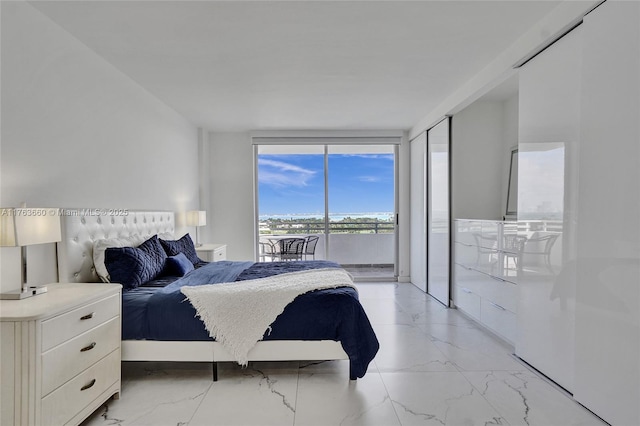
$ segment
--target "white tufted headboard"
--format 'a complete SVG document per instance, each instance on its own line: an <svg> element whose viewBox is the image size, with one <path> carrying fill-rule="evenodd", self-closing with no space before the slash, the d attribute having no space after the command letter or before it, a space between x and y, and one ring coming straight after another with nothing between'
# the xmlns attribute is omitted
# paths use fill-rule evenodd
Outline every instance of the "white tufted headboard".
<svg viewBox="0 0 640 426"><path fill-rule="evenodd" d="M59 282L101 282L96 272L93 263L93 245L94 241L107 238L118 238L131 236L135 234L142 236L158 234L174 234L175 226L174 212L164 211L136 211L97 209L61 209L62 242L57 243L58 271Z"/></svg>

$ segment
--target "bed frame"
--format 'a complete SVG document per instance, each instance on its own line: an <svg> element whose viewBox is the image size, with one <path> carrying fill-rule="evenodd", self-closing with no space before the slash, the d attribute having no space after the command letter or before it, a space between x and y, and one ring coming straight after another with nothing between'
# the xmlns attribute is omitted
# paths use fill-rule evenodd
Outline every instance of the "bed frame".
<svg viewBox="0 0 640 426"><path fill-rule="evenodd" d="M62 224L62 241L57 244L58 268L58 282L93 283L101 281L96 273L93 263L93 242L100 239L127 237L135 234L142 235L166 234L174 236L175 228L174 213L165 211L135 211L84 209L63 209ZM213 362L213 380L217 382L217 362L234 361L233 357L228 353L220 343L212 341L173 341L123 340L122 345L122 361L168 361ZM307 360L312 361L349 359L339 342L327 340L319 341L287 340L285 341L260 341L248 354L250 361L288 361Z"/></svg>

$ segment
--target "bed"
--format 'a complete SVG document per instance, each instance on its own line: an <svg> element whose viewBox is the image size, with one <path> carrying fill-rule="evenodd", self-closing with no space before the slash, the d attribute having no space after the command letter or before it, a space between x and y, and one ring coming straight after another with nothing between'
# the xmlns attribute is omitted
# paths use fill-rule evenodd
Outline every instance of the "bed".
<svg viewBox="0 0 640 426"><path fill-rule="evenodd" d="M255 282L292 271L339 268L336 264L323 261L269 262L236 262L225 261L208 264L201 262L183 278L160 277L123 292L122 316L123 328L122 361L185 361L213 363L213 379L217 381L217 363L238 360L222 344L212 339L191 303L185 301L185 296L181 291L184 279L191 279L189 286L197 279L205 279L204 283ZM379 347L375 334L357 298L357 292L348 286L310 291L295 298L274 321L259 342L248 353L248 361L313 361L349 359L349 378L353 380L363 376ZM93 248L96 241L103 242L107 239L157 235L163 241L176 241L174 212L157 211L109 211L85 209L64 209L62 219L62 241L58 243L58 269L60 282L101 282L100 278L93 260Z"/></svg>

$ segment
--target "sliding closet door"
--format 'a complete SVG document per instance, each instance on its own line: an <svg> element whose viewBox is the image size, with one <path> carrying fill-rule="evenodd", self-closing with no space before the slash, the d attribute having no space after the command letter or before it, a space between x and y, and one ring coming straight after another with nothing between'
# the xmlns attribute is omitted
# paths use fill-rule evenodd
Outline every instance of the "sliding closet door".
<svg viewBox="0 0 640 426"><path fill-rule="evenodd" d="M427 283L427 292L443 304L449 307L450 293L450 191L449 168L450 138L450 118L446 118L427 132L427 243Z"/></svg>
<svg viewBox="0 0 640 426"><path fill-rule="evenodd" d="M613 425L640 425L640 125L640 57L640 4L636 2L606 2L584 18L584 30L581 110L579 202L577 215L578 221L575 350L575 381L574 398Z"/></svg>
<svg viewBox="0 0 640 426"><path fill-rule="evenodd" d="M518 267L518 293L516 354L572 393L574 380L575 281L576 244L575 225L580 219L576 216L578 174L581 80L582 26L565 36L522 67L519 79L519 114L518 235L524 243Z"/></svg>
<svg viewBox="0 0 640 426"><path fill-rule="evenodd" d="M410 207L411 219L410 225L411 241L411 264L410 268L411 282L423 291L427 292L427 283L426 266L427 262L426 211L426 161L427 141L426 132L411 141L411 176Z"/></svg>

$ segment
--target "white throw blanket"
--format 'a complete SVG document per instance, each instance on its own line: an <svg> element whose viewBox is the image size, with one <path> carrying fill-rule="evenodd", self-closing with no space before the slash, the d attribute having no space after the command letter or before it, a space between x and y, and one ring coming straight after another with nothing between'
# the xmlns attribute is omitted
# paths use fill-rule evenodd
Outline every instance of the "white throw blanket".
<svg viewBox="0 0 640 426"><path fill-rule="evenodd" d="M287 305L293 301L297 296L315 290L349 286L355 288L351 275L344 270L335 268L325 268L281 274L265 278L228 283L193 286L185 286L180 289L195 308L211 337L222 344L234 357L239 364L246 366L248 362L248 353L263 336L265 332Z"/></svg>

